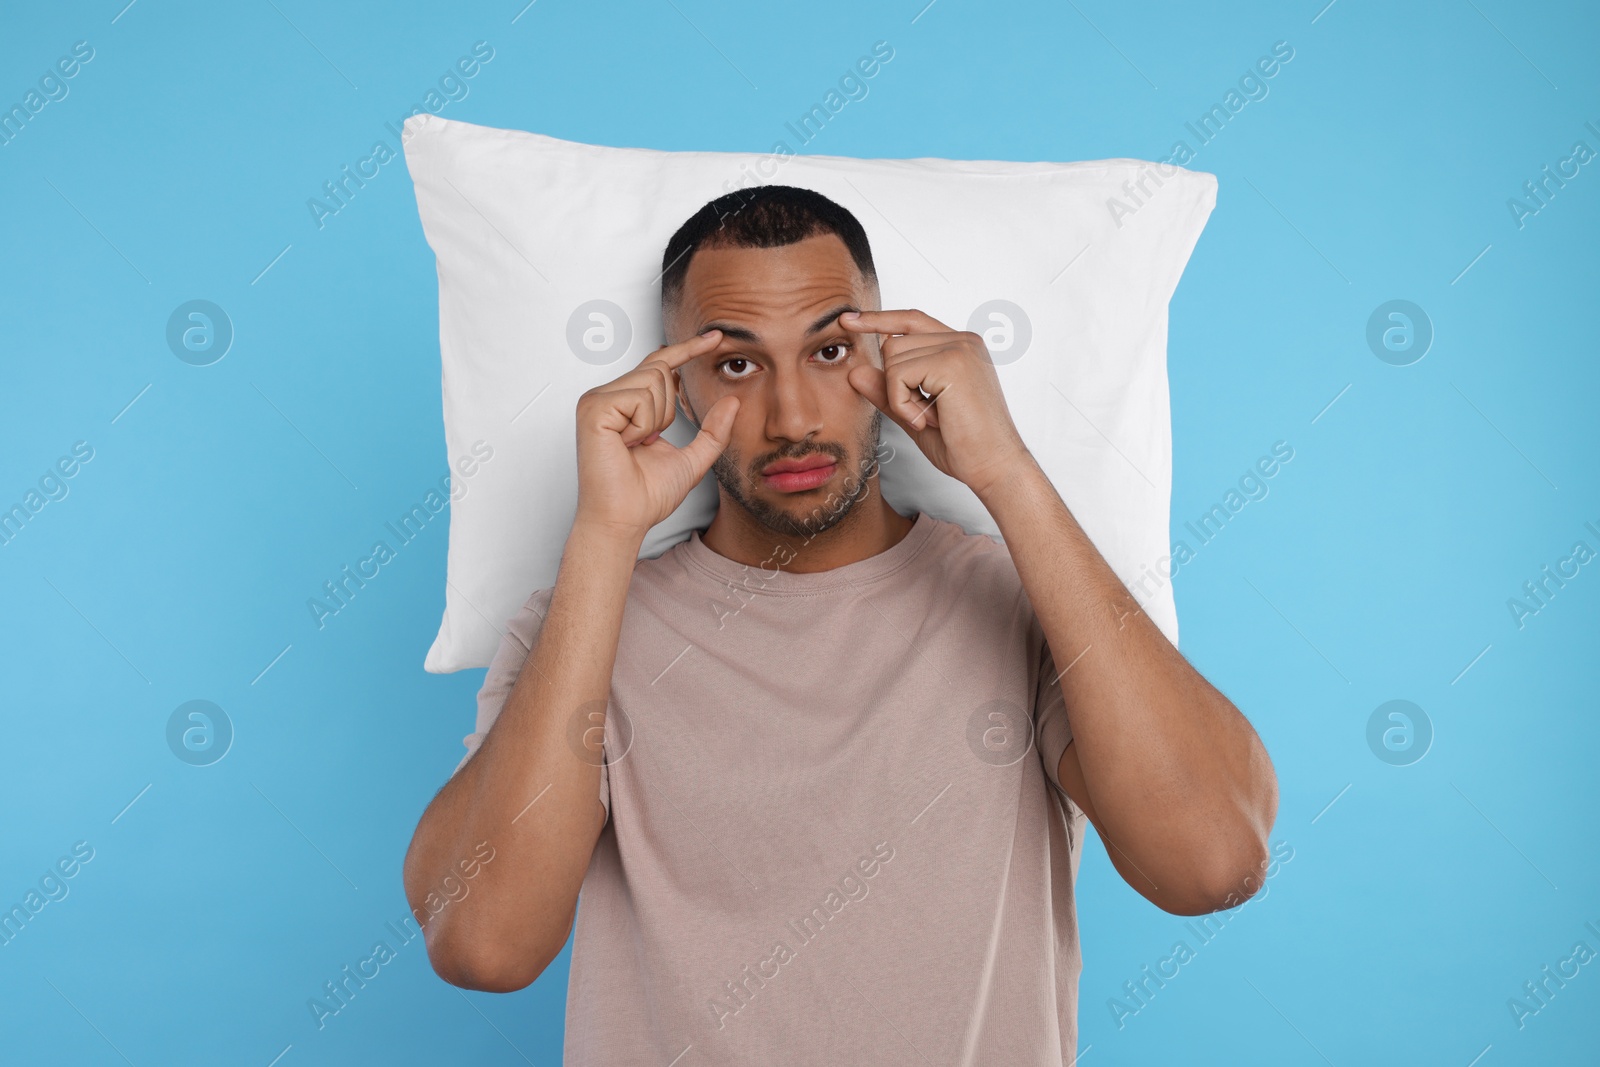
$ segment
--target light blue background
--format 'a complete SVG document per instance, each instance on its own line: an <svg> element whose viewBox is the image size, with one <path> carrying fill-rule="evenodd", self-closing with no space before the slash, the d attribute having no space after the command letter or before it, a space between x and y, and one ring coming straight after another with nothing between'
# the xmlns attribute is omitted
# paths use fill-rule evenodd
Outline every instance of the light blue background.
<svg viewBox="0 0 1600 1067"><path fill-rule="evenodd" d="M320 633L304 603L444 473L435 274L402 160L393 161L320 230L305 202L361 156L479 39L496 53L444 116L613 146L764 151L880 38L896 56L804 151L852 156L1048 160L1159 157L1278 40L1295 56L1189 165L1219 175L1219 202L1171 305L1175 537L1280 439L1295 457L1176 579L1185 654L1251 718L1273 756L1282 791L1274 837L1294 855L1208 945L1132 891L1091 841L1078 884L1083 950L1080 1044L1087 1064L1593 1063L1600 1034L1600 962L1587 965L1519 1030L1506 1003L1581 940L1600 951L1600 876L1595 825L1600 564L1590 563L1520 630L1505 603L1581 539L1600 550L1595 407L1600 162L1590 163L1519 229L1506 202L1579 140L1600 151L1600 18L1588 5L1477 0L1212 5L828 3L769 7L691 0L621 3L345 4L96 0L11 6L0 20L0 104L10 107L79 39L96 55L0 154L5 236L0 295L0 504L10 507L79 439L95 456L0 554L5 736L0 906L11 907L78 840L96 855L0 954L6 1062L97 1064L559 1063L567 957L518 995L463 994L434 977L418 939L319 1032L305 1003L406 913L399 864L418 815L460 756L482 671L430 677L420 667L441 612L446 530L436 522ZM228 356L207 368L180 363L164 342L168 315L191 298L221 304L237 332ZM237 731L226 759L201 769L176 760L163 733L174 708L195 698L221 704ZM1419 303L1437 332L1426 358L1402 368L1378 360L1364 340L1368 315L1391 298ZM1367 747L1368 715L1397 697L1422 706L1436 734L1421 762L1391 767ZM1182 938L1197 955L1120 1029L1106 1004Z"/></svg>

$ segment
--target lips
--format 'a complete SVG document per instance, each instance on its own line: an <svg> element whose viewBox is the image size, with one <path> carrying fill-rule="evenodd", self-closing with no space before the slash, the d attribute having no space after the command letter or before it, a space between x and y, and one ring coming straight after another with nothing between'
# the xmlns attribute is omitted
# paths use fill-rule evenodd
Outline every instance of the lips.
<svg viewBox="0 0 1600 1067"><path fill-rule="evenodd" d="M800 472L831 465L836 462L832 456L824 454L817 454L796 460L784 460L773 463L763 469L763 475L769 475Z"/></svg>
<svg viewBox="0 0 1600 1067"><path fill-rule="evenodd" d="M833 479L838 471L837 462L832 456L825 454L816 454L799 459L782 460L768 466L763 472L762 481L768 489L785 493L799 493L817 489Z"/></svg>

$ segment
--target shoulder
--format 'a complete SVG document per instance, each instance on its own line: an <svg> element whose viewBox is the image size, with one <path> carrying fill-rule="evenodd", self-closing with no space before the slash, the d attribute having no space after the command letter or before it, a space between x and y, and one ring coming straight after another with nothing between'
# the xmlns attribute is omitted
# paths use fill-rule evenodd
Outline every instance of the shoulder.
<svg viewBox="0 0 1600 1067"><path fill-rule="evenodd" d="M1020 577L1008 549L1000 539L985 533L973 533L954 522L934 518L935 531L929 547L932 560L939 569L970 581L978 580L1020 591Z"/></svg>
<svg viewBox="0 0 1600 1067"><path fill-rule="evenodd" d="M963 610L986 629L1011 635L1011 639L1022 643L1033 657L1040 655L1045 641L1042 627L1008 548L1000 538L984 533L974 533L955 523L939 520L941 527L938 547L941 554L937 567L941 582L953 598L959 598Z"/></svg>
<svg viewBox="0 0 1600 1067"><path fill-rule="evenodd" d="M554 586L536 589L508 622L500 646L500 655L514 655L519 651L524 656L531 650L548 612Z"/></svg>
<svg viewBox="0 0 1600 1067"><path fill-rule="evenodd" d="M526 599L515 615L507 622L501 649L512 643L520 644L523 654L530 650L539 633L549 609L555 585L535 589ZM687 543L686 539L675 543L656 556L640 558L636 561L630 581L628 596L632 601L645 589L669 584L673 577L682 575L686 565L682 557L683 546Z"/></svg>
<svg viewBox="0 0 1600 1067"><path fill-rule="evenodd" d="M659 583L683 574L688 567L688 550L693 534L689 533L652 555L642 556L636 561L630 586L630 593L642 583Z"/></svg>

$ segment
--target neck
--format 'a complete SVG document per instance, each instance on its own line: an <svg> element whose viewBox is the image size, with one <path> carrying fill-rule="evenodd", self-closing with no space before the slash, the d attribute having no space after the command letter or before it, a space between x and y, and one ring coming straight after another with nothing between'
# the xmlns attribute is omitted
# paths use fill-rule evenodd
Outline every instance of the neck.
<svg viewBox="0 0 1600 1067"><path fill-rule="evenodd" d="M782 569L791 573L812 573L834 569L880 554L901 541L914 525L914 519L899 514L881 497L876 474L870 481L868 493L838 523L809 538L774 531L756 520L722 491L716 516L701 537L703 544L718 554L751 567L771 567L785 559Z"/></svg>

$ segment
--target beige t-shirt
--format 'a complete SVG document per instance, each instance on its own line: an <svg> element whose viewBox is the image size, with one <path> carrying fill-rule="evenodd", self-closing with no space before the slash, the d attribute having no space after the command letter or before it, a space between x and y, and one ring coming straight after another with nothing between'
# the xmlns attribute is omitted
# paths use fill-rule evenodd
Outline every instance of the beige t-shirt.
<svg viewBox="0 0 1600 1067"><path fill-rule="evenodd" d="M711 551L696 534L635 568L626 602L605 728L600 798L610 811L581 888L567 998L565 1065L872 1064L1061 1065L1074 1059L1080 958L1074 891L1086 817L1060 789L1056 767L1071 735L1053 658L1007 549L998 541L920 512L905 538L879 555L821 573L789 573L780 554L764 567L748 567ZM537 590L510 624L478 697L477 732L465 738L469 759L497 716L538 633L553 589Z"/></svg>

